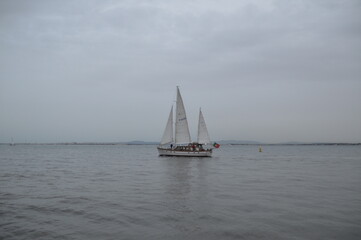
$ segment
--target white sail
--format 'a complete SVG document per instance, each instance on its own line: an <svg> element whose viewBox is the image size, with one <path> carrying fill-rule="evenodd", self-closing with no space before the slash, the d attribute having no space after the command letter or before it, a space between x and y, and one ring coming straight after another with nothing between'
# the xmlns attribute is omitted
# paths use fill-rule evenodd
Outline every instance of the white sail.
<svg viewBox="0 0 361 240"><path fill-rule="evenodd" d="M167 124L165 129L163 135L162 139L160 143L162 145L170 143L174 142L173 141L173 105L172 107L169 116Z"/></svg>
<svg viewBox="0 0 361 240"><path fill-rule="evenodd" d="M177 94L176 113L175 133L175 143L178 144L187 144L191 142L191 140L188 125L186 114L182 98L180 94L179 88L177 86Z"/></svg>
<svg viewBox="0 0 361 240"><path fill-rule="evenodd" d="M203 115L201 110L200 108L199 116L198 131L198 135L197 142L201 144L209 144L211 142L210 139L207 128Z"/></svg>

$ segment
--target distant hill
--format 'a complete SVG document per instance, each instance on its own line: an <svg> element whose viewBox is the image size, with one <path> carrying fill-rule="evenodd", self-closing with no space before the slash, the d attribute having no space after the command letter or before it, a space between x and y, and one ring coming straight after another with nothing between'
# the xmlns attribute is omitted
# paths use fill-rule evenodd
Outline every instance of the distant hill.
<svg viewBox="0 0 361 240"><path fill-rule="evenodd" d="M285 142L275 143L278 145L298 145L311 144L309 143L295 141L287 141L289 142Z"/></svg>
<svg viewBox="0 0 361 240"><path fill-rule="evenodd" d="M127 142L124 144L131 145L158 145L159 143L160 142L155 142L139 141L138 140L134 141Z"/></svg>
<svg viewBox="0 0 361 240"><path fill-rule="evenodd" d="M218 143L222 145L223 143L223 145L232 144L241 144L239 145L243 144L247 145L248 144L256 145L261 144L261 143L257 141L241 140L221 140L219 141L215 141Z"/></svg>

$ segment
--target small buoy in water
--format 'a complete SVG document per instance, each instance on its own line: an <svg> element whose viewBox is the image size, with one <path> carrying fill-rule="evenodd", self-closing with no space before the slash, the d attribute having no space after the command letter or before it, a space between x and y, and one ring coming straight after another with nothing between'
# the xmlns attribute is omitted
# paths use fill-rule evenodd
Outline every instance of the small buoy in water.
<svg viewBox="0 0 361 240"><path fill-rule="evenodd" d="M259 152L262 152L262 149L260 145L259 148Z"/></svg>

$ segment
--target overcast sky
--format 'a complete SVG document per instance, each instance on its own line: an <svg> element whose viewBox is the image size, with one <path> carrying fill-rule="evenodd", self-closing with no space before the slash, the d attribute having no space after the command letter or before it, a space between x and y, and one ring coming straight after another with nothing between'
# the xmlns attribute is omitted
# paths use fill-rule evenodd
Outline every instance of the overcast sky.
<svg viewBox="0 0 361 240"><path fill-rule="evenodd" d="M271 143L290 141L317 142L361 142L361 0L287 0L159 1L109 1L105 0L93 1L36 1L0 0L0 142L29 142L102 141L106 142L135 140L160 141L170 109L176 97L176 85L180 86L193 139L197 130L198 108L202 108L212 140L232 139L241 140L253 140Z"/></svg>

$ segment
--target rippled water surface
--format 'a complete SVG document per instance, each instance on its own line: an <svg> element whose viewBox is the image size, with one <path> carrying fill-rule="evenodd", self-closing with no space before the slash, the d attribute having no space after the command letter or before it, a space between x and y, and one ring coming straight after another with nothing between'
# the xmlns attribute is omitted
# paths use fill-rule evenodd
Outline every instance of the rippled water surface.
<svg viewBox="0 0 361 240"><path fill-rule="evenodd" d="M264 146L261 154L256 146L223 146L209 158L158 157L155 146L81 146L77 145L61 146L4 146L0 147L0 239L361 239L361 146Z"/></svg>

